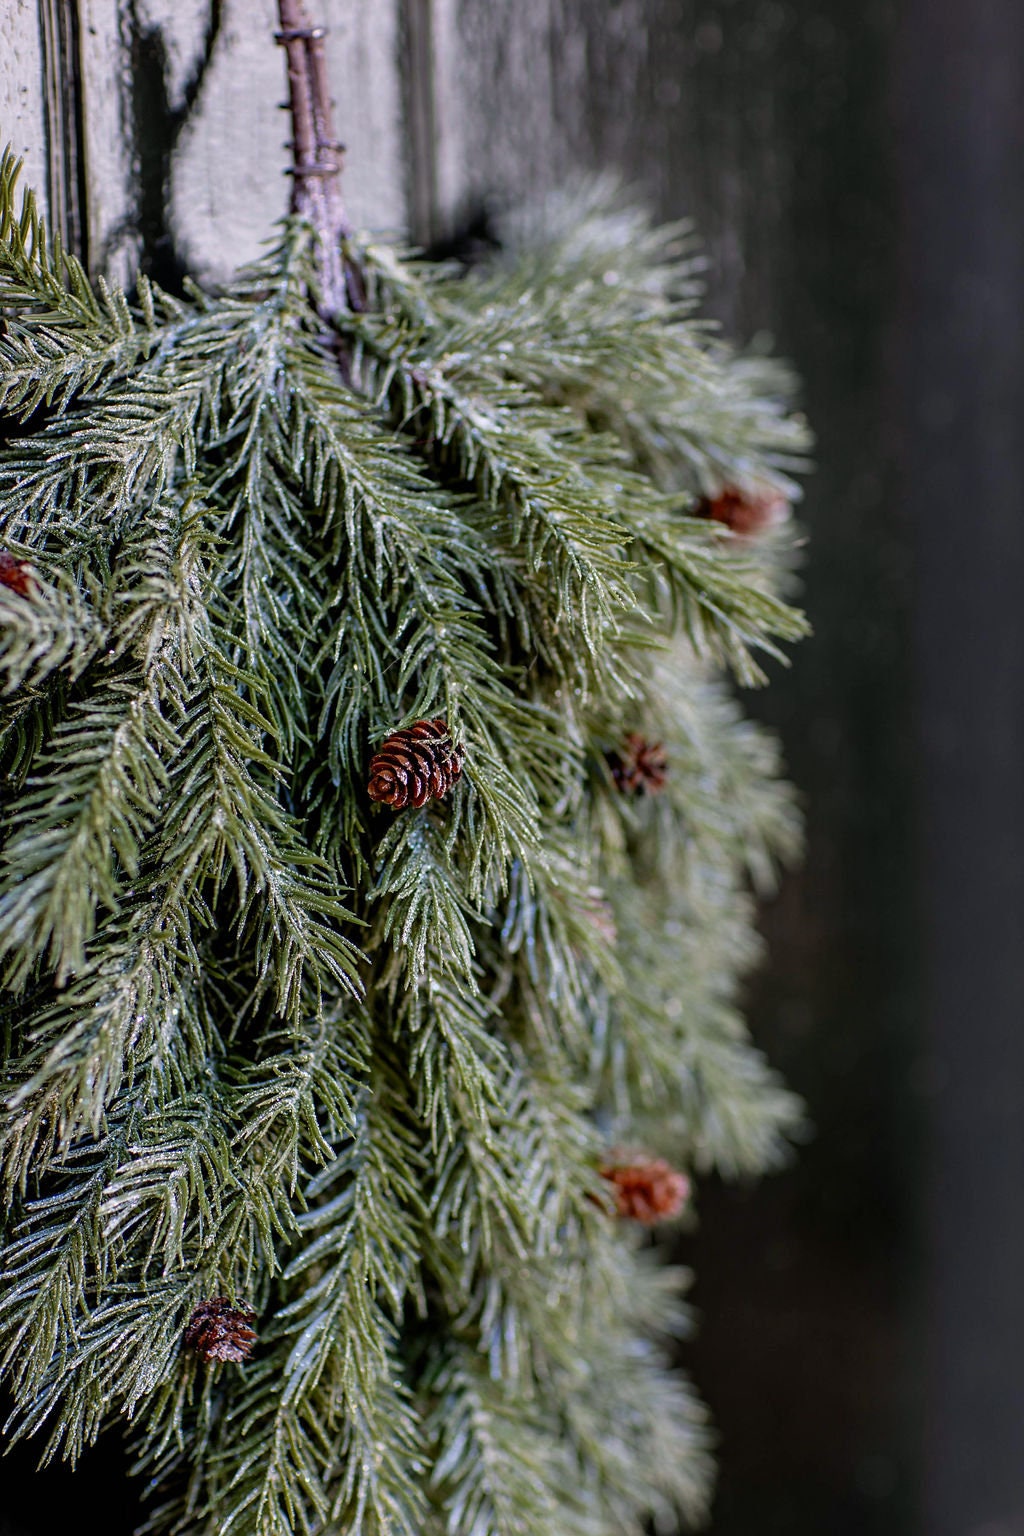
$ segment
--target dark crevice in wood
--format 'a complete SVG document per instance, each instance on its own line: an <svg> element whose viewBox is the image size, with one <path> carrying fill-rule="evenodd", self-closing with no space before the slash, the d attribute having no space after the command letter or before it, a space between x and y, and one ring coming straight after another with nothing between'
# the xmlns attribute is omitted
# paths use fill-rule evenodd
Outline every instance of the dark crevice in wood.
<svg viewBox="0 0 1024 1536"><path fill-rule="evenodd" d="M425 247L425 255L431 261L454 262L467 271L482 264L501 250L502 245L494 209L486 200L468 207L464 218L446 234Z"/></svg>
<svg viewBox="0 0 1024 1536"><path fill-rule="evenodd" d="M407 149L407 202L412 239L420 246L428 249L443 236L439 215L436 156L436 137L437 133L433 52L433 0L401 0L401 44L405 65L401 72Z"/></svg>
<svg viewBox="0 0 1024 1536"><path fill-rule="evenodd" d="M49 222L64 246L87 266L89 256L79 16L76 0L41 0L39 11L44 78L43 96L47 150L47 185Z"/></svg>
<svg viewBox="0 0 1024 1536"><path fill-rule="evenodd" d="M172 161L181 136L199 101L221 30L223 11L222 0L210 0L202 43L178 104L172 106L169 95L167 47L160 27L146 25L140 17L137 0L129 0L126 12L131 64L131 121L137 164L137 222L141 247L139 268L169 293L180 293L187 268L176 244L170 209Z"/></svg>

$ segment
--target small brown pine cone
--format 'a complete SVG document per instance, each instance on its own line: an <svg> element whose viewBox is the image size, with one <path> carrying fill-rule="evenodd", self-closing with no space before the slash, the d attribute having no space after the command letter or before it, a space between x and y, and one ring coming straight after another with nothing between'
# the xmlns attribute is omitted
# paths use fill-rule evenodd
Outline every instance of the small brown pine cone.
<svg viewBox="0 0 1024 1536"><path fill-rule="evenodd" d="M743 491L735 487L726 487L717 496L702 498L695 510L695 515L715 520L730 528L735 534L745 537L755 537L782 523L789 516L790 504L786 497L775 488L765 487L758 491Z"/></svg>
<svg viewBox="0 0 1024 1536"><path fill-rule="evenodd" d="M184 1344L206 1361L242 1362L250 1357L257 1335L251 1326L256 1314L248 1305L233 1306L228 1297L220 1296L200 1303L193 1313L184 1334Z"/></svg>
<svg viewBox="0 0 1024 1536"><path fill-rule="evenodd" d="M631 1163L603 1167L600 1174L614 1187L618 1216L648 1225L677 1217L689 1197L690 1183L686 1176L673 1168L664 1159L642 1159Z"/></svg>
<svg viewBox="0 0 1024 1536"><path fill-rule="evenodd" d="M443 797L461 774L465 749L453 744L447 722L442 716L429 720L420 720L411 727L388 736L370 762L368 792L372 800L400 809L410 805L419 808L431 797Z"/></svg>
<svg viewBox="0 0 1024 1536"><path fill-rule="evenodd" d="M609 753L607 758L612 775L619 791L624 794L657 793L664 787L668 770L668 758L661 742L651 742L640 733L632 732L627 735L619 752Z"/></svg>
<svg viewBox="0 0 1024 1536"><path fill-rule="evenodd" d="M5 551L0 551L0 584L22 596L27 597L31 594L31 578L28 567L24 562Z"/></svg>

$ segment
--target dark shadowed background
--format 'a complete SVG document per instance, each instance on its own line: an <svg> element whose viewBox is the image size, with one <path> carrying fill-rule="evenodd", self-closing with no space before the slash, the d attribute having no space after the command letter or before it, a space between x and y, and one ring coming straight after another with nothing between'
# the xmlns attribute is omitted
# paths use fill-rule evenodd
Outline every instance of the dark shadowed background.
<svg viewBox="0 0 1024 1536"><path fill-rule="evenodd" d="M476 68L458 86L493 106L467 175L475 196L528 189L573 164L616 167L642 188L660 216L694 215L707 245L711 308L739 338L769 330L800 371L819 450L802 518L811 538L804 596L816 633L754 707L779 729L807 810L808 858L763 918L772 958L750 987L757 1039L807 1100L817 1130L792 1170L755 1189L702 1188L699 1232L679 1245L696 1270L701 1333L684 1355L718 1421L722 1475L713 1529L720 1536L1024 1536L1024 406L1024 4L1004 0L564 0L543 40L558 136L549 149L532 142L514 93L500 89L519 25L517 6L462 0L458 20L473 37ZM76 1511L76 1528L118 1536L132 1527L116 1442L90 1453L74 1485L62 1471L35 1476L19 1451L0 1468L0 1536L43 1536ZM407 113L428 125L434 108L412 71L422 42L423 4L406 5ZM161 230L160 183L141 190L139 204ZM156 148L139 174L168 175ZM438 235L423 199L420 237Z"/></svg>

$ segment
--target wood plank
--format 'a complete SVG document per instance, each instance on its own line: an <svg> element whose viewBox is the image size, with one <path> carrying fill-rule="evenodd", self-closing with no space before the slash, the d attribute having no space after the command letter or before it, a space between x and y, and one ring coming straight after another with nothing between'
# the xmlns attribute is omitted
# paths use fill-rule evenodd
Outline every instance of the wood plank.
<svg viewBox="0 0 1024 1536"><path fill-rule="evenodd" d="M484 0L434 0L432 48L435 206L432 235L444 234L484 203L518 198L529 186L538 191L563 179L570 167L566 136L558 122L552 42L565 36L556 16L557 0L522 0L514 6L496 6Z"/></svg>
<svg viewBox="0 0 1024 1536"><path fill-rule="evenodd" d="M0 7L0 145L10 142L15 151L25 159L24 183L36 188L45 211L47 206L48 170L43 82L44 76L41 32L36 0L6 0Z"/></svg>
<svg viewBox="0 0 1024 1536"><path fill-rule="evenodd" d="M127 283L139 263L172 286L187 269L202 280L221 279L258 253L287 209L288 118L279 105L285 96L283 57L272 39L277 23L275 0L45 0L8 0L0 9L0 129L26 157L26 179L58 213L57 221L75 248L88 251L93 267ZM328 53L340 132L348 146L345 187L350 214L357 225L402 233L408 220L397 0L317 0L310 9L329 29ZM81 100L77 93L76 60L80 61Z"/></svg>
<svg viewBox="0 0 1024 1536"><path fill-rule="evenodd" d="M88 262L81 98L81 58L79 42L79 18L76 0L39 0L48 172L47 197L50 221L65 248Z"/></svg>
<svg viewBox="0 0 1024 1536"><path fill-rule="evenodd" d="M135 227L136 201L133 167L133 146L127 104L130 98L130 59L119 6L108 0L78 0L81 65L81 99L87 241L90 269L104 272L117 283L129 284L138 263L139 241Z"/></svg>
<svg viewBox="0 0 1024 1536"><path fill-rule="evenodd" d="M272 40L277 21L275 0L227 0L219 7L202 0L149 0L146 12L154 56L162 41L166 56L167 107L163 132L175 135L170 145L166 227L176 260L201 278L221 278L258 253L287 209L288 117L279 105L286 97L283 56ZM336 103L336 124L347 149L344 188L350 216L357 225L401 231L406 222L401 90L398 75L398 0L376 0L372 8L359 0L325 0L309 9L329 27L327 51Z"/></svg>

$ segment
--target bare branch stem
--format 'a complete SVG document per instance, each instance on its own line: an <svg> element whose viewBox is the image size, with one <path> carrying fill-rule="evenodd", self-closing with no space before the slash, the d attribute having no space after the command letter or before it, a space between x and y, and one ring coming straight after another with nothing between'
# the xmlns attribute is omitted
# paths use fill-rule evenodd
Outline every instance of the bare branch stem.
<svg viewBox="0 0 1024 1536"><path fill-rule="evenodd" d="M318 307L324 321L332 322L348 309L361 307L362 285L357 272L346 264L342 247L351 230L344 210L340 182L342 148L335 136L323 38L324 28L310 26L302 0L278 0L280 30L277 37L286 50L292 132L292 213L311 222L317 238L317 261L320 291Z"/></svg>

